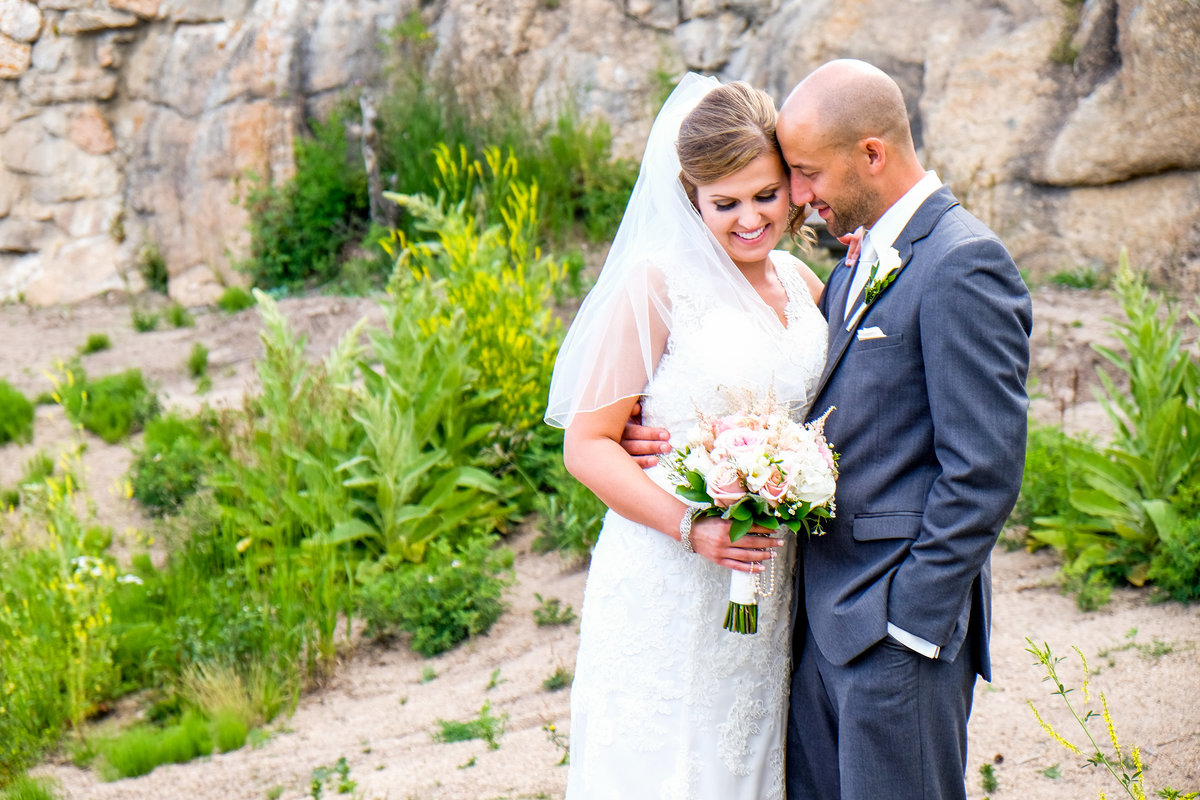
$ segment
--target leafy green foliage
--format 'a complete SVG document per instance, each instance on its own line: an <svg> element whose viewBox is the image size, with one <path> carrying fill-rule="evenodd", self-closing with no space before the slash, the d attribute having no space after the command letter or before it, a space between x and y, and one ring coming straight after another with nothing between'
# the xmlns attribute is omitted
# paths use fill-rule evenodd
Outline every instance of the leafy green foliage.
<svg viewBox="0 0 1200 800"><path fill-rule="evenodd" d="M302 285L313 278L325 282L336 274L338 256L343 246L359 237L365 228L366 196L366 176L357 157L351 160L342 112L337 112L327 122L311 121L312 137L297 137L294 147L296 170L293 178L279 188L259 180L249 191L245 203L251 214L249 259L241 266L258 286L266 287Z"/></svg>
<svg viewBox="0 0 1200 800"><path fill-rule="evenodd" d="M1068 447L1091 448L1090 439L1083 437L1072 437L1056 426L1030 423L1021 490L1011 518L1017 524L1031 526L1037 517L1047 517L1062 513L1072 514L1080 520L1083 516L1071 508L1069 499L1073 478L1067 454Z"/></svg>
<svg viewBox="0 0 1200 800"><path fill-rule="evenodd" d="M200 342L195 342L189 354L187 361L187 366L189 374L194 378L198 379L203 377L207 374L209 350Z"/></svg>
<svg viewBox="0 0 1200 800"><path fill-rule="evenodd" d="M216 419L211 415L185 418L174 412L150 421L146 424L141 446L136 452L128 473L132 494L153 515L162 515L176 511L199 487L203 478L215 467L221 444L215 433Z"/></svg>
<svg viewBox="0 0 1200 800"><path fill-rule="evenodd" d="M228 286L216 301L217 306L223 311L231 314L255 306L254 296L247 290L239 286Z"/></svg>
<svg viewBox="0 0 1200 800"><path fill-rule="evenodd" d="M156 330L160 321L160 315L156 312L134 308L131 312L132 327L136 332L143 333L152 332Z"/></svg>
<svg viewBox="0 0 1200 800"><path fill-rule="evenodd" d="M434 734L435 741L448 743L480 739L484 740L492 750L499 749L499 738L503 735L509 714L505 713L498 716L492 715L490 701L485 701L477 717L468 721L437 720L438 729Z"/></svg>
<svg viewBox="0 0 1200 800"><path fill-rule="evenodd" d="M90 333L85 343L80 349L80 355L86 355L107 350L111 348L111 340L107 333Z"/></svg>
<svg viewBox="0 0 1200 800"><path fill-rule="evenodd" d="M174 328L193 327L195 324L195 320L192 314L180 303L176 302L169 307L166 313L169 324Z"/></svg>
<svg viewBox="0 0 1200 800"><path fill-rule="evenodd" d="M361 590L360 601L369 634L378 637L407 632L412 634L411 648L423 655L430 656L446 651L464 639L487 631L503 611L501 596L511 571L512 553L506 548L494 548L494 537L476 537L455 550L443 541L432 542L427 560L421 564L401 564L397 569L374 576Z"/></svg>
<svg viewBox="0 0 1200 800"><path fill-rule="evenodd" d="M542 685L545 690L549 692L554 692L559 691L570 686L573 678L573 673L564 667L559 665L552 674L543 681Z"/></svg>
<svg viewBox="0 0 1200 800"><path fill-rule="evenodd" d="M68 367L63 380L59 382L58 390L64 409L70 418L110 444L119 441L140 428L159 413L160 405L157 395L147 385L140 369L135 368L96 379L89 379L80 367Z"/></svg>
<svg viewBox="0 0 1200 800"><path fill-rule="evenodd" d="M1180 504L1188 504L1187 493L1180 495L1178 489L1200 482L1200 364L1195 355L1183 350L1178 310L1169 307L1165 315L1158 314L1161 303L1131 271L1123 254L1115 288L1127 318L1117 324L1116 335L1126 352L1096 347L1128 383L1128 389L1118 385L1106 372L1099 372L1104 391L1100 399L1116 430L1112 444L1100 452L1078 443L1066 446L1066 471L1077 477L1068 499L1075 513L1036 518L1031 537L1058 550L1064 557L1064 572L1090 604L1105 599L1105 588L1121 578L1139 586L1148 579L1151 566L1175 588L1194 570L1195 556L1187 538L1190 521L1180 513ZM1200 321L1193 315L1192 323L1200 328Z"/></svg>
<svg viewBox="0 0 1200 800"><path fill-rule="evenodd" d="M24 394L10 384L7 380L0 378L0 446L11 441L27 441L32 440L34 411L33 405Z"/></svg>
<svg viewBox="0 0 1200 800"><path fill-rule="evenodd" d="M164 727L147 724L138 724L113 737L99 741L96 746L102 759L101 776L110 781L145 775L162 764L184 763L200 756L212 754L213 740L209 722L198 712L188 712L175 724Z"/></svg>
<svg viewBox="0 0 1200 800"><path fill-rule="evenodd" d="M544 598L536 592L535 597L539 604L532 612L535 623L540 627L564 625L568 625L576 620L577 616L570 605L563 606L562 601L558 598Z"/></svg>
<svg viewBox="0 0 1200 800"><path fill-rule="evenodd" d="M153 291L165 294L167 291L170 277L165 258L157 244L152 241L147 241L142 246L138 254L137 264L139 272L148 288Z"/></svg>

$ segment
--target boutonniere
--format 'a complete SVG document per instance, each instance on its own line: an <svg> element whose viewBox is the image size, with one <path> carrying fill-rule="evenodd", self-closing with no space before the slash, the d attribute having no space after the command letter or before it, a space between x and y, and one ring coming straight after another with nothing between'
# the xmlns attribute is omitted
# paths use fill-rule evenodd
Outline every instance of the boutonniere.
<svg viewBox="0 0 1200 800"><path fill-rule="evenodd" d="M864 293L864 305L871 305L893 281L898 273L901 263L898 251L893 247L888 247L875 262L871 267Z"/></svg>

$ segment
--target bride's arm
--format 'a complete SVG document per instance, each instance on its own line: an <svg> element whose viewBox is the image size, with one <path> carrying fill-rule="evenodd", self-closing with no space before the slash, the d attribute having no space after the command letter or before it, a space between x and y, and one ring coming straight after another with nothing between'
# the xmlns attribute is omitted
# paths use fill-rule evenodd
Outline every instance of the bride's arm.
<svg viewBox="0 0 1200 800"><path fill-rule="evenodd" d="M564 462L569 472L590 489L610 508L627 519L645 525L679 541L680 522L687 507L683 501L667 492L648 477L621 446L621 435L636 399L628 398L598 410L576 414L565 434ZM761 536L747 536L734 543L729 542L728 522L715 517L696 519L689 539L696 553L720 565L741 571L762 571L759 562L769 559L774 548L782 546L784 540Z"/></svg>

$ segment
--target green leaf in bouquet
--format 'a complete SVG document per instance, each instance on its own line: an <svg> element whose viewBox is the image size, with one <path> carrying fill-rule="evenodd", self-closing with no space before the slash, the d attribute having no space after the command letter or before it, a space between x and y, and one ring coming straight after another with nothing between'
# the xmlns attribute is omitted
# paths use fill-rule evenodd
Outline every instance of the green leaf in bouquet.
<svg viewBox="0 0 1200 800"><path fill-rule="evenodd" d="M731 543L737 541L748 533L753 524L753 520L748 516L744 519L734 518L730 526L729 533Z"/></svg>

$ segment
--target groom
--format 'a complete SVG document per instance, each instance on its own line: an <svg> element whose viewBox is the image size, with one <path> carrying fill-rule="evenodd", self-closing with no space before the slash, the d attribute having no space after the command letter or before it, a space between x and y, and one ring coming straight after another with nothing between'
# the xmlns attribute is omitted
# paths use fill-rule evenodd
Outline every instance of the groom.
<svg viewBox="0 0 1200 800"><path fill-rule="evenodd" d="M835 406L824 432L841 455L836 517L827 523L825 536L803 539L796 596L808 619L798 618L786 761L789 800L850 800L964 798L966 731L976 673L989 680L990 553L1020 489L1026 433L1028 344L1032 313L1030 298L1011 258L996 236L966 210L916 156L901 90L887 74L864 62L840 59L819 67L795 88L780 110L776 134L791 170L792 203L812 206L835 236L866 228L858 265L837 265L820 302L830 326L829 356L811 413ZM630 453L656 452L648 442L628 441ZM650 431L630 426L627 439L658 438Z"/></svg>

